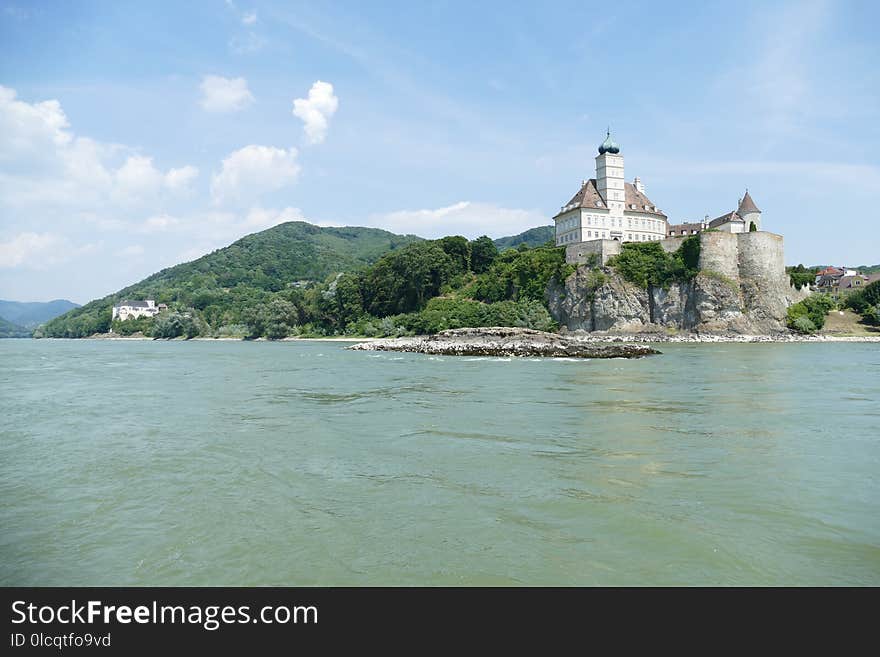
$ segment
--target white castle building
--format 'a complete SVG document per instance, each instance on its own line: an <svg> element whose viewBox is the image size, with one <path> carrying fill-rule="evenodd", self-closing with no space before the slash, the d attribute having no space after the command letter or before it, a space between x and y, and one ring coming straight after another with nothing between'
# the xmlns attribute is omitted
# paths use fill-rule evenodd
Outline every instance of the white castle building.
<svg viewBox="0 0 880 657"><path fill-rule="evenodd" d="M668 234L667 216L646 196L644 186L639 178L635 177L632 183L625 182L624 159L619 146L612 138L609 131L604 142L599 147L596 161L596 177L583 182L579 190L554 218L556 233L556 245L561 246L601 239L623 242L664 240Z"/></svg>
<svg viewBox="0 0 880 657"><path fill-rule="evenodd" d="M632 183L625 182L624 159L619 146L611 136L609 130L596 158L596 177L584 181L578 191L553 218L555 225L556 245L566 247L566 259L570 262L581 262L592 254L600 254L603 265L609 256L620 252L620 243L629 242L661 241L664 249L674 250L677 246L674 239L697 234L710 229L730 233L743 233L761 230L761 213L747 190L738 203L737 209L710 220L707 215L703 221L670 225L665 214L646 195L644 186L639 177L635 177Z"/></svg>
<svg viewBox="0 0 880 657"><path fill-rule="evenodd" d="M155 301L151 300L125 300L113 306L112 311L111 319L123 321L129 319L136 319L142 317L152 317L168 307L164 304L156 304Z"/></svg>

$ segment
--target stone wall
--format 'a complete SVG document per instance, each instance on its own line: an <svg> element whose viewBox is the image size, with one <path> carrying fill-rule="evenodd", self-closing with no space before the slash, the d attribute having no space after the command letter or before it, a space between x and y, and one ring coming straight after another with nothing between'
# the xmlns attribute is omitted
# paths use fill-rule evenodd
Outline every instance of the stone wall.
<svg viewBox="0 0 880 657"><path fill-rule="evenodd" d="M601 260L599 263L602 267L606 264L609 258L620 253L621 247L621 241L603 239L594 240L572 244L566 247L566 262L570 264L589 264L590 256L594 254L599 256Z"/></svg>
<svg viewBox="0 0 880 657"><path fill-rule="evenodd" d="M569 330L633 332L673 329L712 333L725 332L761 335L786 331L785 320L788 307L810 294L808 289L796 291L785 271L782 236L766 232L741 233L705 232L700 234L701 249L699 266L701 271L695 278L665 287L640 288L626 281L612 268L597 270L582 266L564 282L555 282L548 286L548 303L552 317ZM586 263L590 253L600 254L603 265L611 254L620 252L620 243L608 239L568 246L567 261ZM673 252L681 246L682 238L661 240L661 245L666 252Z"/></svg>
<svg viewBox="0 0 880 657"><path fill-rule="evenodd" d="M768 232L748 232L735 235L738 246L738 265L740 278L757 280L772 284L778 284L788 279L785 268L783 241L782 236Z"/></svg>
<svg viewBox="0 0 880 657"><path fill-rule="evenodd" d="M665 252L671 254L677 251L686 237L682 236L683 237L672 237L664 239L659 242L661 246Z"/></svg>
<svg viewBox="0 0 880 657"><path fill-rule="evenodd" d="M702 232L700 236L701 251L700 249L699 270L720 274L734 281L738 281L740 276L739 265L739 244L737 235L724 232Z"/></svg>

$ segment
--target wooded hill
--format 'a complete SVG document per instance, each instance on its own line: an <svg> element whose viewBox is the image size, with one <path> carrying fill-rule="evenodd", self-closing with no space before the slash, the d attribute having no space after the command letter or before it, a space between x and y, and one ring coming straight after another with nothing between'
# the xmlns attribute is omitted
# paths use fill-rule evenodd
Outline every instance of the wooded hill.
<svg viewBox="0 0 880 657"><path fill-rule="evenodd" d="M111 330L111 306L125 299L154 299L169 306L169 311L152 318L113 323L112 330L123 335L138 331L157 337L232 336L278 338L293 335L393 335L461 326L506 325L546 328L553 326L542 300L548 278L565 267L563 251L552 247L529 249L526 245L536 239L534 231L498 241L521 245L501 255L494 241L485 236L471 242L460 236L427 241L412 235L402 236L371 228L322 228L303 222L289 222L249 236L194 261L163 270L138 283L54 319L36 331L35 337L83 337Z"/></svg>

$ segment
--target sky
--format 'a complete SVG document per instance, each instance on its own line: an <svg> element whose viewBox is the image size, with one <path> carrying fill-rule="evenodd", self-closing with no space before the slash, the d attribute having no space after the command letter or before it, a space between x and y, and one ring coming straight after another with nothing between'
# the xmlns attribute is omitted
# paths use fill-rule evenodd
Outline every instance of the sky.
<svg viewBox="0 0 880 657"><path fill-rule="evenodd" d="M650 197L675 224L732 211L746 188L762 211L763 229L784 235L787 264L872 264L880 262L880 4L871 1L719 2L281 2L210 0L187 2L49 2L0 0L0 298L34 302L64 297L80 303L111 293L162 268L193 259L249 234L291 219L329 225L371 226L430 238L450 234L504 236L546 223L594 172L596 149L609 125L625 159L626 180L640 176Z"/></svg>

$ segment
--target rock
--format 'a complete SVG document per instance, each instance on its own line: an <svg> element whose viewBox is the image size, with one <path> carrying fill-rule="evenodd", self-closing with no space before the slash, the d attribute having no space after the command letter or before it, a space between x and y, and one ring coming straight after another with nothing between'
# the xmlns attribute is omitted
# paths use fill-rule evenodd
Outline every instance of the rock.
<svg viewBox="0 0 880 657"><path fill-rule="evenodd" d="M352 345L347 349L375 351L400 351L442 355L483 356L524 356L594 358L635 358L661 353L655 349L646 345L626 344L598 344L585 337L550 333L530 329L493 327L489 328L470 328L447 330L434 335L402 338L390 338Z"/></svg>
<svg viewBox="0 0 880 657"><path fill-rule="evenodd" d="M701 272L692 280L671 284L668 288L649 286L646 290L626 281L612 268L591 269L581 265L562 285L552 281L547 290L548 306L552 317L569 331L615 331L623 333L661 333L669 329L707 333L730 333L744 335L774 334L787 331L785 322L787 307L804 297L803 293L794 290L785 279L774 280L757 278L735 280L713 272Z"/></svg>

